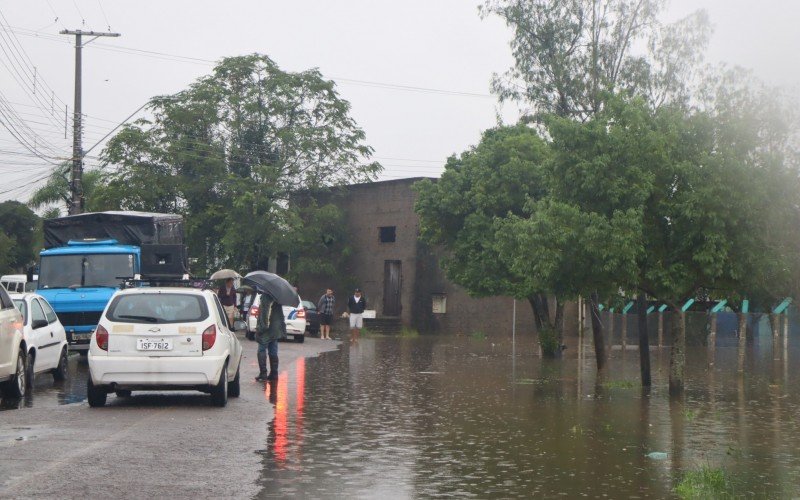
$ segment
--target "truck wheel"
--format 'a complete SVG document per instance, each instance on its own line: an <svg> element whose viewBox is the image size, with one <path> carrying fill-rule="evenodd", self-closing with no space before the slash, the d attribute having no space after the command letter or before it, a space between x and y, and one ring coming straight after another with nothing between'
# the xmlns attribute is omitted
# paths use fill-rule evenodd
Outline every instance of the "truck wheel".
<svg viewBox="0 0 800 500"><path fill-rule="evenodd" d="M237 369L236 375L233 381L228 384L228 395L231 397L240 397L240 366Z"/></svg>
<svg viewBox="0 0 800 500"><path fill-rule="evenodd" d="M228 366L226 361L222 369L219 381L216 385L211 388L211 399L212 405L219 407L223 407L227 405L228 391Z"/></svg>
<svg viewBox="0 0 800 500"><path fill-rule="evenodd" d="M296 336L295 337L295 341L299 343L304 343L305 337L305 335L298 335Z"/></svg>
<svg viewBox="0 0 800 500"><path fill-rule="evenodd" d="M53 377L55 381L61 381L65 380L68 376L68 356L67 347L65 346L62 350L59 360L59 364L52 372Z"/></svg>
<svg viewBox="0 0 800 500"><path fill-rule="evenodd" d="M18 398L23 396L26 392L28 388L27 384L28 380L28 370L26 352L22 349L20 349L18 355L15 373L12 379L6 383L6 389L7 395L13 398Z"/></svg>
<svg viewBox="0 0 800 500"><path fill-rule="evenodd" d="M87 397L90 407L101 407L105 405L107 398L107 392L102 386L100 387L94 385L91 379L91 374L88 379L87 388Z"/></svg>

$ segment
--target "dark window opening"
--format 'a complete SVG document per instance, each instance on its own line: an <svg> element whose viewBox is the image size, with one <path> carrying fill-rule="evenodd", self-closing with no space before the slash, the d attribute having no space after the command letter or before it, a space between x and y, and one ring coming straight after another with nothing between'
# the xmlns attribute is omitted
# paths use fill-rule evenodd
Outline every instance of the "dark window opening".
<svg viewBox="0 0 800 500"><path fill-rule="evenodd" d="M379 228L380 232L380 241L383 243L392 243L396 241L396 226L385 226Z"/></svg>

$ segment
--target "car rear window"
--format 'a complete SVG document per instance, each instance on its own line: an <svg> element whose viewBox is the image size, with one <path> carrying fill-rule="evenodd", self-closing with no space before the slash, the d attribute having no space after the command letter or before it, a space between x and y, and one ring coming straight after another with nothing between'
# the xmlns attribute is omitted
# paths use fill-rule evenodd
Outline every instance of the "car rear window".
<svg viewBox="0 0 800 500"><path fill-rule="evenodd" d="M117 296L109 307L106 317L113 322L162 324L169 323L198 322L205 320L209 315L204 297L192 294L170 293L144 293L142 294L130 294Z"/></svg>

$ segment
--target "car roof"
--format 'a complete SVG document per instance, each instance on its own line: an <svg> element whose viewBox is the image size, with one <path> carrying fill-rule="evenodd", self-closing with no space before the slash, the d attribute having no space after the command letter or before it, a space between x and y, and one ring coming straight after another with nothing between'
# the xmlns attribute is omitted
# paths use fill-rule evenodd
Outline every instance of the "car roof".
<svg viewBox="0 0 800 500"><path fill-rule="evenodd" d="M121 290L116 293L119 295L144 294L155 294L167 292L172 293L179 293L195 295L202 295L213 294L213 291L206 289L201 289L186 287L168 287L134 287Z"/></svg>
<svg viewBox="0 0 800 500"><path fill-rule="evenodd" d="M13 301L13 299L20 300L28 298L35 298L33 297L39 298L44 300L44 298L38 294L31 292L25 292L23 293L9 293L9 295Z"/></svg>

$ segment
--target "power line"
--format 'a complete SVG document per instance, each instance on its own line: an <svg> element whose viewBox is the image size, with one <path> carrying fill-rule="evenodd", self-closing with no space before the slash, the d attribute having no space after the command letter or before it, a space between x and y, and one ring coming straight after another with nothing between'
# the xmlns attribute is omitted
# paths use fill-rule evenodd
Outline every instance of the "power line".
<svg viewBox="0 0 800 500"><path fill-rule="evenodd" d="M496 99L491 94L412 85L333 76L328 79L344 83L399 91L448 95L467 97ZM110 45L98 43L92 46L97 49L140 55L164 60L216 66L220 61L181 55L122 46ZM27 28L12 27L16 32L25 36L33 36L61 42L46 34L41 34Z"/></svg>

